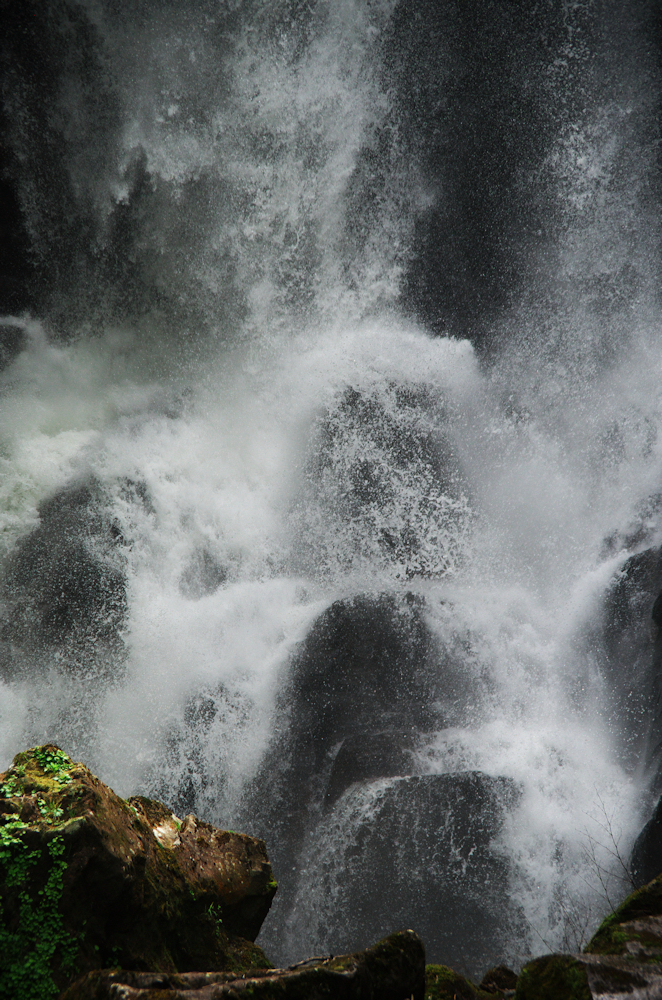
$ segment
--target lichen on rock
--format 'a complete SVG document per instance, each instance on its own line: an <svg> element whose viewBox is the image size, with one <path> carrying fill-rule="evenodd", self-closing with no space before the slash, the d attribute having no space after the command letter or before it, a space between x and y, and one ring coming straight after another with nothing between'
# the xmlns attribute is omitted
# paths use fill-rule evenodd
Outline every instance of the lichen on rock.
<svg viewBox="0 0 662 1000"><path fill-rule="evenodd" d="M165 805L139 797L124 801L81 764L73 762L60 748L47 744L16 755L11 768L0 777L0 995L17 1000L51 1000L74 979L92 968L117 967L158 972L242 970L271 966L254 941L277 888L263 842L245 835L218 830L192 816L179 820Z"/></svg>

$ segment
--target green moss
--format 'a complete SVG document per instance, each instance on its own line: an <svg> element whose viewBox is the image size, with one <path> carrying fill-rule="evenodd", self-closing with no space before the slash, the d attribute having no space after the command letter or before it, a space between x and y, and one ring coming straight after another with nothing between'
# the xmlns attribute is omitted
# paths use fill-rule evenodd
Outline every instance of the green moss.
<svg viewBox="0 0 662 1000"><path fill-rule="evenodd" d="M241 938L229 938L227 953L229 970L240 973L261 970L268 970L274 967L260 947L254 943Z"/></svg>
<svg viewBox="0 0 662 1000"><path fill-rule="evenodd" d="M5 823L5 842L0 852L0 859L6 887L16 889L17 913L5 914L0 906L0 997L15 1000L52 1000L60 991L53 978L53 968L71 969L78 951L78 941L65 931L59 907L67 864L62 856L65 850L63 838L55 836L48 844L45 851L29 849L14 827L8 831Z"/></svg>
<svg viewBox="0 0 662 1000"><path fill-rule="evenodd" d="M524 967L518 978L515 1000L592 1000L585 967L574 958L564 955L549 955L535 960Z"/></svg>
<svg viewBox="0 0 662 1000"><path fill-rule="evenodd" d="M586 954L624 954L628 941L639 941L641 936L626 926L633 921L652 923L649 918L662 916L662 877L658 876L655 880L637 890L625 899L600 925L597 931L585 949ZM653 933L647 936L648 950L656 950L658 961L662 955L662 940Z"/></svg>
<svg viewBox="0 0 662 1000"><path fill-rule="evenodd" d="M490 997L495 1000L495 995L481 990L470 981L453 970L443 965L431 964L425 966L425 1000L482 1000Z"/></svg>
<svg viewBox="0 0 662 1000"><path fill-rule="evenodd" d="M61 785L65 785L70 783L72 779L69 771L73 768L74 764L72 760L60 749L50 745L35 748L27 752L39 765L45 774L53 775L57 783Z"/></svg>

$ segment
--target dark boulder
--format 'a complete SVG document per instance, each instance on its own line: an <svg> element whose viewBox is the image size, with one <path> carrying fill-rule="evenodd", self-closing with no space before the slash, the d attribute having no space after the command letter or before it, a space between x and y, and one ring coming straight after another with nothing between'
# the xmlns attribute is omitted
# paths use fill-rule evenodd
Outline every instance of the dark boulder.
<svg viewBox="0 0 662 1000"><path fill-rule="evenodd" d="M335 602L315 621L291 666L290 679L283 693L284 704L289 706L297 743L308 743L308 755L316 771L330 748L340 740L359 733L391 729L422 731L429 729L436 720L430 705L433 694L433 663L435 659L435 646L426 621L422 602L411 594L402 599L392 595L362 595Z"/></svg>
<svg viewBox="0 0 662 1000"><path fill-rule="evenodd" d="M516 806L520 793L513 780L472 772L406 777L352 785L310 837L302 865L303 875L288 923L300 947L345 950L349 941L365 942L404 924L413 926L425 941L431 960L461 966L474 976L486 968L495 954L507 955L508 943L526 934L517 906L511 899L512 866L495 845L507 812Z"/></svg>
<svg viewBox="0 0 662 1000"><path fill-rule="evenodd" d="M0 776L0 996L51 997L87 970L115 966L154 972L237 970L270 966L260 949L252 943L271 904L276 886L263 842L244 835L216 829L192 816L179 820L163 804L143 798L120 799L82 764L76 764L56 746L46 745L17 755L10 770Z"/></svg>
<svg viewBox="0 0 662 1000"><path fill-rule="evenodd" d="M442 576L461 562L464 538L471 520L467 483L461 471L457 448L453 443L445 403L439 392L417 383L390 381L369 389L348 387L312 422L299 495L290 516L295 563L306 575L335 577L354 569L382 567L388 578L402 581Z"/></svg>
<svg viewBox="0 0 662 1000"><path fill-rule="evenodd" d="M449 967L438 964L428 964L426 968L426 983L425 1000L494 1000L504 994L486 991L476 986L473 982Z"/></svg>
<svg viewBox="0 0 662 1000"><path fill-rule="evenodd" d="M662 638L652 615L662 587L662 557L659 550L651 548L630 556L613 579L602 602L598 628L593 643L606 684L607 711L612 732L619 734L621 758L631 768L644 766L653 769L662 733L662 718L659 711L660 673L662 666Z"/></svg>
<svg viewBox="0 0 662 1000"><path fill-rule="evenodd" d="M288 677L279 693L277 734L248 795L244 820L260 831L269 831L270 840L276 847L279 866L290 868L300 849L303 838L324 802L338 748L345 740L370 740L378 733L412 734L431 729L438 718L432 708L437 661L435 644L426 623L421 603L415 598L382 594L360 596L335 602L317 618L301 646L292 657ZM337 771L333 786L337 789L340 779Z"/></svg>
<svg viewBox="0 0 662 1000"><path fill-rule="evenodd" d="M580 1000L592 1000L592 994L589 987L586 965L573 955L546 955L527 964L522 970L519 977L515 996L517 1000Z"/></svg>
<svg viewBox="0 0 662 1000"><path fill-rule="evenodd" d="M517 974L511 969L503 965L499 965L487 971L483 977L479 985L480 989L493 994L501 994L506 991L515 990L517 983Z"/></svg>

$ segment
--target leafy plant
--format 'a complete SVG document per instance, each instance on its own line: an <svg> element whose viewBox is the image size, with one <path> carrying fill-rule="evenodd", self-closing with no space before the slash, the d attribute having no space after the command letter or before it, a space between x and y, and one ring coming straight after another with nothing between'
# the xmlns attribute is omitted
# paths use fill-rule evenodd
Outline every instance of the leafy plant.
<svg viewBox="0 0 662 1000"><path fill-rule="evenodd" d="M31 874L45 855L39 850L29 850L18 834L20 821L10 820L4 824L1 834L0 862L5 870L5 882L7 887L21 888L18 894L18 922L2 920L0 928L0 996L20 1000L53 1000L59 991L52 975L53 964L59 959L59 966L66 969L73 966L78 950L78 940L65 930L59 906L67 863L64 859L65 844L62 837L53 837L46 849L48 864L46 880L40 890L29 885ZM5 917L0 906L0 918Z"/></svg>
<svg viewBox="0 0 662 1000"><path fill-rule="evenodd" d="M69 773L73 766L73 761L62 750L39 747L32 750L32 755L44 772L52 775L59 784L64 785L69 784L72 779Z"/></svg>

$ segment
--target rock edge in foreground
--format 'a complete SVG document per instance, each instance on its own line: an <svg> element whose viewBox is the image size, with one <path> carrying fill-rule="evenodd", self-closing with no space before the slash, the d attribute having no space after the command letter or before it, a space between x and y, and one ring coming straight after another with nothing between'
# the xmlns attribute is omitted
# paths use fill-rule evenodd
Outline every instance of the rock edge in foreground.
<svg viewBox="0 0 662 1000"><path fill-rule="evenodd" d="M61 1000L150 1000L157 996L161 1000L238 1000L344 1000L423 1000L425 988L425 955L423 943L413 931L402 931L391 935L366 950L350 955L311 959L289 968L247 973L240 975L225 972L176 974L133 973L117 970L102 970L92 972L72 985L62 996Z"/></svg>

